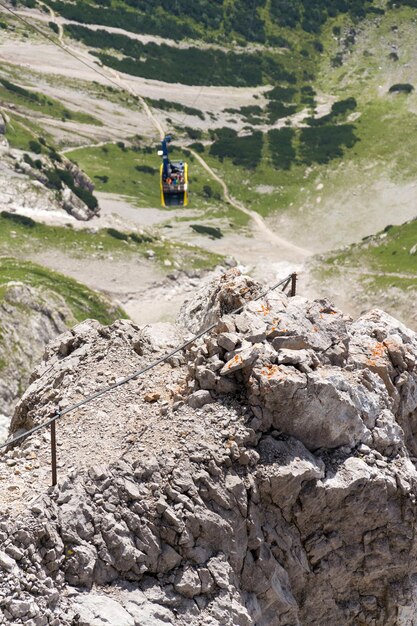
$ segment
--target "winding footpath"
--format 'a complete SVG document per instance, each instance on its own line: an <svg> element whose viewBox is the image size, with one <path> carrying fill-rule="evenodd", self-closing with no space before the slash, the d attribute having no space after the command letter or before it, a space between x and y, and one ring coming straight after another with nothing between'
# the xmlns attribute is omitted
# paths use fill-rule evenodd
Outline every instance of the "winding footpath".
<svg viewBox="0 0 417 626"><path fill-rule="evenodd" d="M251 218L259 233L272 244L280 246L281 249L291 252L295 261L302 261L313 253L303 248L299 247L278 235L270 229L262 217L257 212L250 210L232 196L226 184L197 152L189 148L187 148L199 162L206 171L210 174L213 179L221 185L226 202Z"/></svg>
<svg viewBox="0 0 417 626"><path fill-rule="evenodd" d="M209 174L212 178L221 185L226 202L236 209L249 217L253 223L254 229L265 241L274 246L278 246L281 252L286 252L291 256L291 261L299 263L303 261L312 254L309 250L300 247L283 238L270 229L261 215L254 211L247 208L239 201L232 196L225 181L218 175L198 153L193 150L188 148L194 157ZM155 115L143 96L134 89L125 78L121 77L118 72L105 66L100 63L100 70L115 79L121 88L137 98L142 106L145 113L159 134L161 141L166 133L160 121ZM56 25L58 29L58 38L61 45L71 51L71 53L77 56L86 58L86 55L81 53L78 49L68 46L64 40L64 31L61 23L57 20L55 12L41 0L37 0L37 4L47 9L50 15L52 20ZM92 59L88 56L89 63Z"/></svg>

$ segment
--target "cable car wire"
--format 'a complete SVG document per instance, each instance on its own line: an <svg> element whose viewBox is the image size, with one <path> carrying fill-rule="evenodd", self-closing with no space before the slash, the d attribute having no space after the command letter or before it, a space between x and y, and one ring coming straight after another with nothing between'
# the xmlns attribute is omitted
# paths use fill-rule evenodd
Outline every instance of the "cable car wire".
<svg viewBox="0 0 417 626"><path fill-rule="evenodd" d="M35 32L82 64L86 67L100 76L113 85L119 90L121 89L120 81L118 82L109 77L106 73L100 71L98 68L84 60L74 53L66 46L47 34L40 28L35 25L5 4L2 0L0 0L0 6L2 7L17 19ZM182 119L181 119L176 116L169 114L169 118L180 123L180 125L183 125L184 121L189 115L187 112ZM205 85L202 85L196 97L193 102L193 107L200 97ZM146 97L139 94L135 94L139 99L143 99L148 107L150 108ZM125 92L129 90L121 88Z"/></svg>

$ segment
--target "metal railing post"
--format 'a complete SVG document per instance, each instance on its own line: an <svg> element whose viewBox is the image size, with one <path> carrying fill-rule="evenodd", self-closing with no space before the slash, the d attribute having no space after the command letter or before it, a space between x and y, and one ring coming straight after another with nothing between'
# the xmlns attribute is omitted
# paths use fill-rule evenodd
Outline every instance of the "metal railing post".
<svg viewBox="0 0 417 626"><path fill-rule="evenodd" d="M52 421L50 426L51 446L51 454L52 476L52 486L55 486L57 483L57 465L56 442L56 421Z"/></svg>
<svg viewBox="0 0 417 626"><path fill-rule="evenodd" d="M294 297L296 295L297 277L297 273L293 273L291 276L291 286L290 297Z"/></svg>

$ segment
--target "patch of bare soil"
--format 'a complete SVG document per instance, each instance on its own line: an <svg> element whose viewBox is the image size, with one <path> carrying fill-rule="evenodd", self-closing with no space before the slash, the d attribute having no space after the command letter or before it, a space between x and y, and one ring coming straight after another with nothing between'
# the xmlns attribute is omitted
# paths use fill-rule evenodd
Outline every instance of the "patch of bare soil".
<svg viewBox="0 0 417 626"><path fill-rule="evenodd" d="M276 231L301 246L306 246L319 253L344 246L380 231L388 224L401 224L416 217L415 199L417 183L398 183L385 179L370 180L368 184L359 183L356 187L353 181L357 175L353 170L349 186L336 192L332 191L330 197L326 198L326 183L322 184L308 203L294 208L290 211L268 219L268 223Z"/></svg>

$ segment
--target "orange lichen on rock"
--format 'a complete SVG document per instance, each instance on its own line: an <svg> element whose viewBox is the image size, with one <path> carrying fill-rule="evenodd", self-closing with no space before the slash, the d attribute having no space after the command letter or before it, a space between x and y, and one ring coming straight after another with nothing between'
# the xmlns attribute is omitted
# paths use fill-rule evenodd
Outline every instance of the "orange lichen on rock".
<svg viewBox="0 0 417 626"><path fill-rule="evenodd" d="M385 356L387 352L387 349L385 345L381 342L377 342L372 350L370 357L366 361L369 366L374 367L377 365L377 361Z"/></svg>
<svg viewBox="0 0 417 626"><path fill-rule="evenodd" d="M281 373L281 371L277 365L267 364L261 370L261 375L265 376L268 380L272 379L272 378L277 376L277 374Z"/></svg>
<svg viewBox="0 0 417 626"><path fill-rule="evenodd" d="M270 313L271 309L267 305L263 304L262 304L258 310L259 313L261 313L266 316L267 315Z"/></svg>
<svg viewBox="0 0 417 626"><path fill-rule="evenodd" d="M238 354L231 359L227 365L228 368L234 367L236 365L242 362L242 357Z"/></svg>

